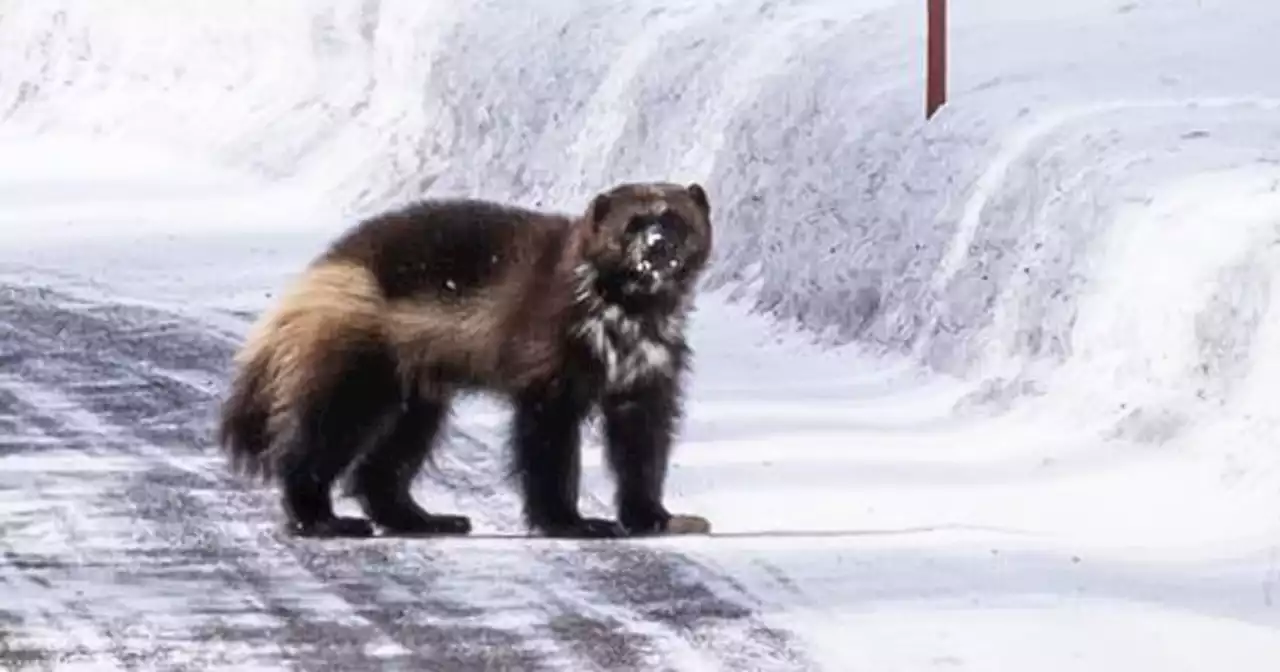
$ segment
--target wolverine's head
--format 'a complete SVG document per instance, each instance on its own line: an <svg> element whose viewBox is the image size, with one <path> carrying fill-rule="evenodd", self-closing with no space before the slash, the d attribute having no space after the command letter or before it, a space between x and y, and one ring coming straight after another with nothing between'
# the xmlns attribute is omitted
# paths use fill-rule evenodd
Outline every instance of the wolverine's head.
<svg viewBox="0 0 1280 672"><path fill-rule="evenodd" d="M642 302L646 299L673 299L689 292L704 268L711 251L712 229L709 217L710 206L706 192L699 184L682 185L667 183L630 183L620 185L595 197L587 211L585 224L590 231L585 249L587 260L596 270L598 287L610 299L626 302Z"/></svg>

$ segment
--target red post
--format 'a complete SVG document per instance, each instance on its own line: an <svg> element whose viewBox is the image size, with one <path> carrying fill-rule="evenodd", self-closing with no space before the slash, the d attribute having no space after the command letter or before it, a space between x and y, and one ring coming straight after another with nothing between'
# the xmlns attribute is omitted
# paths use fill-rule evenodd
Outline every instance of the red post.
<svg viewBox="0 0 1280 672"><path fill-rule="evenodd" d="M926 120L931 118L946 101L946 22L946 0L927 0L928 25L927 30L927 82Z"/></svg>

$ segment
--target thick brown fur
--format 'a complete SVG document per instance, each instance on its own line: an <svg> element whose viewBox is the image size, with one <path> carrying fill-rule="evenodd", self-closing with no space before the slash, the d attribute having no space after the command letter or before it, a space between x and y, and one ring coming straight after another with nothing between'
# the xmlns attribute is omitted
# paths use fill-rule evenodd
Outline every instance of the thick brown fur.
<svg viewBox="0 0 1280 672"><path fill-rule="evenodd" d="M256 323L235 360L236 372L222 410L218 438L236 470L279 481L292 532L320 536L366 536L374 530L367 520L335 516L329 490L340 474L349 473L352 491L372 522L395 534L467 533L471 523L463 516L426 513L409 494L411 482L433 448L452 400L459 393L480 389L506 395L514 404L512 444L530 528L555 536L606 536L660 532L677 527L662 503L662 484L680 410L681 380L690 362L683 324L712 244L709 201L701 185L631 182L596 196L579 216L538 211L479 200L429 200L363 220L331 244ZM603 414L608 462L618 480L618 522L583 517L577 512L580 424L596 408Z"/></svg>

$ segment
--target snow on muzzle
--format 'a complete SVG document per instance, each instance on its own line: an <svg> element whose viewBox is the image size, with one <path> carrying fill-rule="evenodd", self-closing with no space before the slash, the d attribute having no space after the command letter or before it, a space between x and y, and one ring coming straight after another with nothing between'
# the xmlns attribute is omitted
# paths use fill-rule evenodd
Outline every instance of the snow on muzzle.
<svg viewBox="0 0 1280 672"><path fill-rule="evenodd" d="M688 253L686 224L674 213L668 211L658 215L640 215L631 219L627 226L628 252L629 265L633 276L631 284L641 291L652 293L662 290L677 276L686 263Z"/></svg>

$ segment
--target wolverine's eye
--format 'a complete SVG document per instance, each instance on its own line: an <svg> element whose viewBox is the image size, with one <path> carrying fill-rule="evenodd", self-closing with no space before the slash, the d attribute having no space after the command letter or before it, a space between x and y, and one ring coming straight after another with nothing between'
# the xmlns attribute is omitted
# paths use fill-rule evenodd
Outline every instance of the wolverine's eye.
<svg viewBox="0 0 1280 672"><path fill-rule="evenodd" d="M670 210L663 213L659 219L659 224L664 236L673 246L680 247L684 245L689 234L689 228L685 220L678 214Z"/></svg>
<svg viewBox="0 0 1280 672"><path fill-rule="evenodd" d="M637 235L647 227L653 224L653 220L650 216L640 215L632 217L628 222L625 232L627 236L633 236Z"/></svg>
<svg viewBox="0 0 1280 672"><path fill-rule="evenodd" d="M676 234L683 231L685 223L681 217L673 211L667 210L660 215L659 222L664 230L671 234Z"/></svg>

